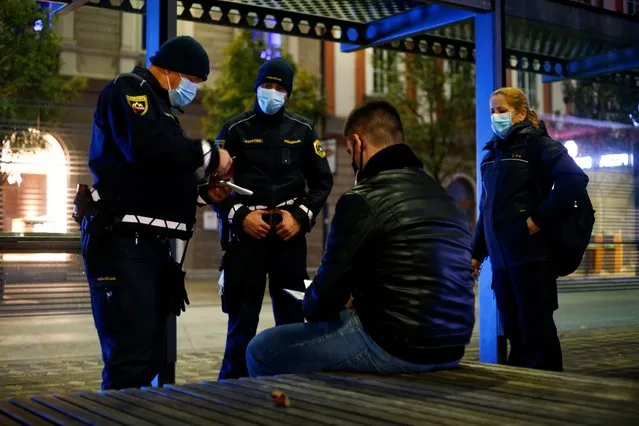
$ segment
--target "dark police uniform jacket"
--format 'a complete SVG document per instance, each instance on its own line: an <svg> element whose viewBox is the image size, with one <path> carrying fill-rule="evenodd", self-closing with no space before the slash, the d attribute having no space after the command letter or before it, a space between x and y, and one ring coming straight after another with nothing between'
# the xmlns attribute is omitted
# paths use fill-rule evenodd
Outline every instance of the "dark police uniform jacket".
<svg viewBox="0 0 639 426"><path fill-rule="evenodd" d="M234 193L222 202L213 204L222 225L222 245L224 249L229 237L241 231L244 218L254 209L278 208L290 211L306 232L310 231L317 215L326 202L332 188L333 178L324 150L311 121L297 114L287 111L283 108L277 113L270 116L263 113L256 104L253 110L241 114L231 119L224 124L216 139L216 145L225 148L235 160L234 183L253 191L253 196L245 196Z"/></svg>
<svg viewBox="0 0 639 426"><path fill-rule="evenodd" d="M104 205L114 209L122 219L121 226L143 229L151 229L169 237L184 238L190 237L195 220L198 185L197 169L203 167L203 149L201 141L186 136L171 106L167 91L162 88L151 72L144 68L136 67L132 73L121 74L104 88L100 95L94 117L93 133L89 153L89 165L100 200ZM216 167L220 160L215 148L211 155L211 166Z"/></svg>

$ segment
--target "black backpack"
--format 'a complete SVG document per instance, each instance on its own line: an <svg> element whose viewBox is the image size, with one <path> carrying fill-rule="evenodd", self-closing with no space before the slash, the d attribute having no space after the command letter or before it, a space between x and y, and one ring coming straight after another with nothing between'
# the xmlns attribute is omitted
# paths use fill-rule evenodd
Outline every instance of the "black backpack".
<svg viewBox="0 0 639 426"><path fill-rule="evenodd" d="M593 228L595 221L595 212L586 189L582 192L584 193L575 198L573 207L558 223L549 229L553 252L553 262L558 276L566 276L571 274L576 271L580 264L587 248L590 243Z"/></svg>
<svg viewBox="0 0 639 426"><path fill-rule="evenodd" d="M552 260L558 276L566 276L572 274L579 266L590 242L595 221L595 211L586 188L582 194L575 194L573 206L557 223L551 225L546 231L551 241L552 253ZM548 187L552 188L552 182L545 182L541 176L538 180L539 191L542 201L549 193ZM540 158L541 153L537 152L534 158ZM545 133L545 137L550 137Z"/></svg>

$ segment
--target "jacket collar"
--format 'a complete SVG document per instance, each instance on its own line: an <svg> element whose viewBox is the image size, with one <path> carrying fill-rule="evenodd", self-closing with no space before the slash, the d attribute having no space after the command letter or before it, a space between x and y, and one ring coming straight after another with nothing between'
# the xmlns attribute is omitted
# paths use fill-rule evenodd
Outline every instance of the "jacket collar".
<svg viewBox="0 0 639 426"><path fill-rule="evenodd" d="M158 96L164 100L170 105L170 100L168 95L168 91L162 87L156 78L147 68L136 66L132 72L139 75L145 79L147 83Z"/></svg>
<svg viewBox="0 0 639 426"><path fill-rule="evenodd" d="M363 170L358 173L358 180L370 177L385 171L394 169L413 168L418 168L423 169L423 164L408 145L404 144L396 144L387 147L381 150L369 159Z"/></svg>
<svg viewBox="0 0 639 426"><path fill-rule="evenodd" d="M494 134L492 138L484 147L485 150L491 150L497 148L502 148L510 144L515 138L532 132L534 129L529 121L525 120L525 121L520 122L513 125L510 132L506 138L504 139Z"/></svg>
<svg viewBox="0 0 639 426"><path fill-rule="evenodd" d="M263 112L259 106L258 102L256 97L253 109L256 117L268 127L276 127L280 125L283 116L286 110L286 105L282 106L282 107L277 113L270 115Z"/></svg>

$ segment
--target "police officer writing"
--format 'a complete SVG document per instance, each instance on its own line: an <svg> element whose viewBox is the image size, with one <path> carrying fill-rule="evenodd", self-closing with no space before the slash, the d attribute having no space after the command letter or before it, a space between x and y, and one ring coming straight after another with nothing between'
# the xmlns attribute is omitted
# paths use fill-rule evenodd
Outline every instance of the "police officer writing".
<svg viewBox="0 0 639 426"><path fill-rule="evenodd" d="M94 116L94 123L89 155L89 167L94 177L93 208L82 220L82 251L90 290L93 315L101 346L104 364L102 390L149 386L159 370L164 358L165 321L171 312L178 314L188 304L181 265L172 260L168 238L190 239L194 227L198 186L212 174L223 179L232 162L228 152L203 141L186 137L173 108L179 109L194 100L199 83L207 79L209 72L209 59L203 47L191 37L178 37L166 42L151 59L150 68L137 67L130 73L121 74L108 84L100 94Z"/></svg>
<svg viewBox="0 0 639 426"><path fill-rule="evenodd" d="M304 322L301 304L282 289L305 290L307 246L305 234L310 231L332 188L333 179L324 151L310 120L286 110L285 103L293 93L294 70L285 60L279 58L268 61L261 66L254 86L257 94L254 108L231 119L223 125L216 142L225 147L234 158L234 183L253 192L251 196L234 193L214 206L222 223L223 273L222 308L229 315L226 348L219 378L224 379L248 376L245 356L247 344L255 336L264 295L267 273L269 278L269 289L276 325Z"/></svg>

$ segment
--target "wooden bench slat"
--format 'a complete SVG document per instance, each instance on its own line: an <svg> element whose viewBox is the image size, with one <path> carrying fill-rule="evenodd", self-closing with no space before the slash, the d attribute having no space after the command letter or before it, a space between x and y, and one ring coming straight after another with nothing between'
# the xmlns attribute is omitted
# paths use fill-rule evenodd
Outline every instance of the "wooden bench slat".
<svg viewBox="0 0 639 426"><path fill-rule="evenodd" d="M108 397L101 393L78 392L74 394L82 400L97 404L100 408L98 409L110 409L112 412L125 414L127 418L123 423L126 424L134 424L143 423L146 425L155 425L157 421L161 422L167 420L159 416L155 416L153 412L140 408L128 403L122 403L121 401ZM119 419L115 419L114 420L119 421Z"/></svg>
<svg viewBox="0 0 639 426"><path fill-rule="evenodd" d="M317 381L313 381L297 376L289 379L286 375L275 378L243 379L239 381L252 384L267 383L279 388L288 393L296 400L303 396L319 404L334 403L342 406L346 410L351 410L355 407L370 418L377 418L385 424L399 422L403 424L423 424L426 420L429 424L458 425L460 421L468 420L468 416L460 416L456 411L452 417L450 411L438 406L416 406L405 401L393 399L400 396L392 393L378 393L374 395L360 393L355 390L333 387ZM495 415L495 418L486 420L482 419L478 424L492 425L499 417Z"/></svg>
<svg viewBox="0 0 639 426"><path fill-rule="evenodd" d="M50 426L51 423L47 421L43 418L34 414L27 410L12 403L11 404L10 400L6 401L0 402L0 413L4 413L11 421L16 422L16 421L20 424L26 424L34 426L46 425Z"/></svg>
<svg viewBox="0 0 639 426"><path fill-rule="evenodd" d="M410 392L402 387L385 386L381 387L369 387L357 382L348 382L333 380L331 376L324 377L320 376L312 378L302 378L297 376L287 378L291 386L299 387L305 384L316 390L321 382L327 391L336 394L345 395L346 392L357 400L355 401L359 406L359 401L368 399L377 403L376 412L380 410L388 410L393 405L393 413L398 413L397 408L403 408L399 415L406 417L416 417L420 419L435 419L446 424L457 424L473 420L479 424L493 424L503 418L503 411L491 406L484 406L473 403L469 404L455 400L447 399L436 389L429 393L421 392L416 393ZM510 417L518 419L523 424L531 419L527 414L509 413ZM477 412L481 412L481 418L477 419ZM540 424L537 418L532 424ZM545 422L549 424L556 424L556 422ZM405 409L410 406L410 411Z"/></svg>
<svg viewBox="0 0 639 426"><path fill-rule="evenodd" d="M152 424L141 419L130 415L125 411L124 412L76 395L55 394L54 398L70 404L82 409L106 418L119 424L134 424L144 426L152 426Z"/></svg>
<svg viewBox="0 0 639 426"><path fill-rule="evenodd" d="M107 426L120 424L106 418L86 409L77 406L52 396L33 396L32 400L49 407L88 424L97 424Z"/></svg>
<svg viewBox="0 0 639 426"><path fill-rule="evenodd" d="M276 419L279 424L286 424L295 425L300 424L298 420L290 417L282 410L268 410L261 407L250 407L233 399L226 398L215 393L185 385L171 385L166 387L176 392L180 392L216 403L225 405L230 407L234 410L240 411L252 416L249 421L258 423L262 418Z"/></svg>
<svg viewBox="0 0 639 426"><path fill-rule="evenodd" d="M295 406L305 411L312 412L324 417L331 417L333 425L350 425L355 424L374 425L378 425L388 424L388 422L379 422L374 418L370 418L348 411L345 404L336 405L323 403L320 399L304 398L301 394L286 392L286 394L292 401ZM271 393L280 387L264 383L256 382L246 383L242 380L225 381L226 389L241 395L249 393L260 399L271 399Z"/></svg>
<svg viewBox="0 0 639 426"><path fill-rule="evenodd" d="M125 408L133 415L138 416L157 425L166 425L166 426L178 424L190 424L184 419L189 416L179 412L172 412L169 410L164 410L163 407L158 407L148 404L143 400L128 395L128 397L121 392L115 391L107 391L102 394L103 398L108 401L109 405L118 403L127 405L130 408Z"/></svg>
<svg viewBox="0 0 639 426"><path fill-rule="evenodd" d="M259 422L255 422L255 416L246 413L242 410L236 410L231 407L205 399L196 397L191 395L166 388L142 388L147 392L160 395L169 399L179 401L197 407L204 409L209 410L216 415L221 417L226 424L233 425L246 425L247 421L252 421L256 424L268 426L279 426L281 422L265 418L259 419Z"/></svg>
<svg viewBox="0 0 639 426"><path fill-rule="evenodd" d="M210 413L205 413L202 417L194 412L194 408L182 403L174 403L178 408L172 407L162 404L155 403L151 400L138 394L143 391L133 389L129 389L121 392L110 393L109 396L125 401L150 410L161 415L178 420L182 423L196 425L210 425L214 414Z"/></svg>
<svg viewBox="0 0 639 426"><path fill-rule="evenodd" d="M41 417L54 424L62 426L81 426L86 425L86 423L60 412L34 401L25 399L18 400L13 398L10 402L40 417Z"/></svg>
<svg viewBox="0 0 639 426"><path fill-rule="evenodd" d="M316 424L332 424L332 420L312 412L307 411L298 406L284 407L275 406L270 396L265 394L265 398L257 397L249 393L242 394L238 394L230 391L224 383L217 382L208 384L198 384L188 385L190 387L202 390L206 392L214 393L239 402L242 402L252 409L260 407L267 411L267 413L282 412L286 414L290 420L299 422L301 420L315 423Z"/></svg>
<svg viewBox="0 0 639 426"><path fill-rule="evenodd" d="M471 392L475 394L472 400L486 400L490 398L503 409L507 410L516 407L521 407L517 411L524 413L534 412L534 408L544 404L543 416L547 418L562 419L569 422L574 417L573 413L577 413L584 418L584 422L598 423L598 419L614 418L621 421L636 417L636 413L621 413L616 409L587 406L583 406L575 403L575 399L568 399L563 402L547 398L544 402L537 393L522 393L518 395L509 394L503 391L509 386L509 382L503 382L493 387L484 387L483 391L478 393L476 389L469 389L463 382L450 390L451 395L455 395L456 399L464 399L463 395L456 395L463 390L467 394ZM421 375L387 377L383 380L373 379L364 379L365 387L370 386L372 380L385 383L392 383L398 386L410 386L412 391L417 389L429 392L433 389L433 381L427 379L440 374L447 374L447 372L437 372ZM502 408L502 402L506 402L507 406Z"/></svg>
<svg viewBox="0 0 639 426"><path fill-rule="evenodd" d="M503 385L502 392L514 395L525 396L530 395L532 390L541 399L581 405L585 407L596 407L610 410L637 413L637 409L631 403L639 398L639 394L634 395L626 389L612 390L606 387L602 393L602 386L594 386L552 381L547 379L539 381L534 381L523 379L519 376L514 376L508 373L500 373L472 370L464 368L452 371L429 374L427 380L455 384L469 388L480 389L489 388L496 385Z"/></svg>
<svg viewBox="0 0 639 426"><path fill-rule="evenodd" d="M393 388L404 391L408 395L421 395L418 399L433 398L438 402L448 404L453 401L457 404L461 404L461 408L468 406L478 413L484 412L488 409L495 409L507 417L531 420L531 414L540 411L542 404L530 399L522 398L508 398L503 395L499 395L489 389L482 392L472 392L462 387L448 387L439 385L435 383L425 383L413 380L409 382L400 378L380 377L375 376L367 377L346 377L328 373L324 374L316 374L312 376L332 378L335 384L342 383L346 386L359 385L359 391L367 393L369 389L380 388ZM575 410L573 406L566 410L559 403L543 407L543 413L535 415L534 420L539 423L548 422L554 424L558 422L565 423L573 423ZM599 424L597 419L587 418L585 424ZM594 413L600 418L605 417L602 413Z"/></svg>
<svg viewBox="0 0 639 426"><path fill-rule="evenodd" d="M513 373L521 377L522 374L531 379L546 379L583 384L590 384L598 386L603 386L611 388L616 388L634 390L638 388L639 384L634 381L617 378L597 377L573 373L558 373L549 371L532 369L524 369L501 364L489 364L471 361L462 362L460 366L467 366L477 370L498 371L508 373Z"/></svg>

